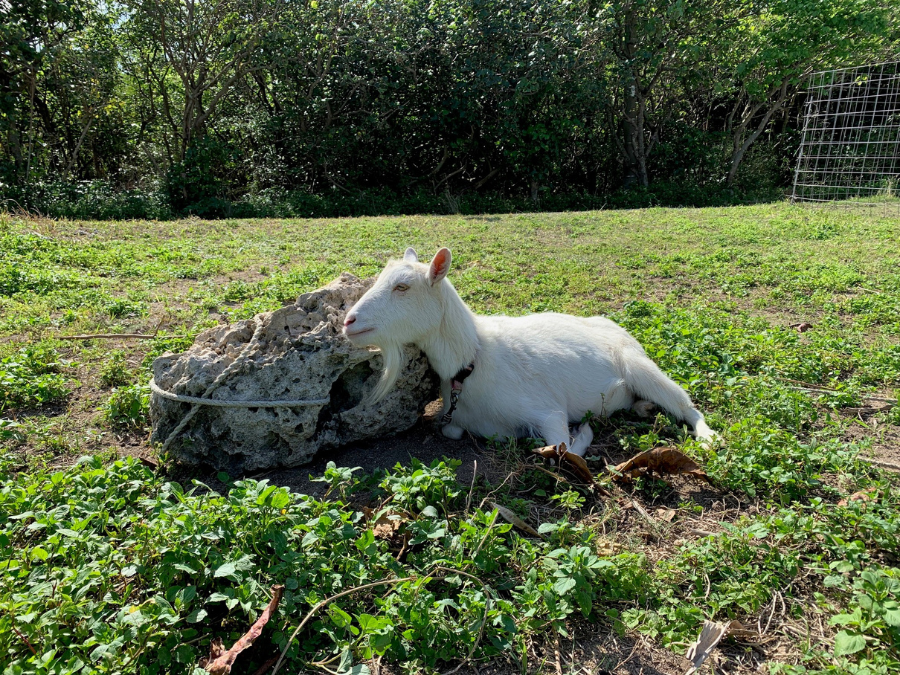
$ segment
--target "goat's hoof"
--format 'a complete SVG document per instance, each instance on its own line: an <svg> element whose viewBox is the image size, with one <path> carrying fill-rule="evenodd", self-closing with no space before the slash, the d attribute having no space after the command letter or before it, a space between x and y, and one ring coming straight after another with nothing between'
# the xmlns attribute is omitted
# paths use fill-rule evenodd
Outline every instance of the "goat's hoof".
<svg viewBox="0 0 900 675"><path fill-rule="evenodd" d="M700 434L697 435L697 439L705 450L711 450L716 447L722 445L722 437L714 431L708 429L706 433Z"/></svg>
<svg viewBox="0 0 900 675"><path fill-rule="evenodd" d="M592 442L594 436L593 431L589 423L585 422L579 426L576 438L580 439L588 445Z"/></svg>
<svg viewBox="0 0 900 675"><path fill-rule="evenodd" d="M464 429L460 427L451 424L443 427L442 429L442 433L444 436L453 440L459 440L463 437Z"/></svg>
<svg viewBox="0 0 900 675"><path fill-rule="evenodd" d="M633 404L632 409L635 413L641 417L652 417L655 410L656 410L656 406L653 402L645 400L638 400Z"/></svg>

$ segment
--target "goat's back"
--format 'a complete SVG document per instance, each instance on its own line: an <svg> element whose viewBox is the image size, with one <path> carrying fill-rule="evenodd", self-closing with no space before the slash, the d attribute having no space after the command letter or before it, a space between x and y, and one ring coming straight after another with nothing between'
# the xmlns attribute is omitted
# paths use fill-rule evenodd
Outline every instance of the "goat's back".
<svg viewBox="0 0 900 675"><path fill-rule="evenodd" d="M518 317L496 316L476 316L476 324L480 342L484 348L491 344L499 349L528 355L539 360L548 359L555 365L559 365L561 359L579 358L599 353L612 357L627 348L641 348L638 342L616 323L603 317L590 317L586 318L557 313L542 313Z"/></svg>
<svg viewBox="0 0 900 675"><path fill-rule="evenodd" d="M625 359L636 350L643 356L642 348L625 330L610 320L600 317L582 318L553 312L519 317L493 316L476 316L476 325L480 344L475 373L466 384L466 395L462 397L471 416L485 422L486 427L476 430L484 435L514 433L512 428L502 428L502 421L516 420L521 425L532 424L536 413L550 409L565 410L570 418L577 419L588 410L599 411L616 396L630 396L624 387ZM495 420L498 426L490 427L488 420Z"/></svg>

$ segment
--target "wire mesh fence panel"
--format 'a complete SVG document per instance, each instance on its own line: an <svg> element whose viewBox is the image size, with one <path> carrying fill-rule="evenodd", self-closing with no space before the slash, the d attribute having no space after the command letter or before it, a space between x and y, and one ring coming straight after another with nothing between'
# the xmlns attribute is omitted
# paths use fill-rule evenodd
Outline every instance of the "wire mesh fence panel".
<svg viewBox="0 0 900 675"><path fill-rule="evenodd" d="M802 136L795 173L792 202L900 205L900 61L813 73L809 78Z"/></svg>

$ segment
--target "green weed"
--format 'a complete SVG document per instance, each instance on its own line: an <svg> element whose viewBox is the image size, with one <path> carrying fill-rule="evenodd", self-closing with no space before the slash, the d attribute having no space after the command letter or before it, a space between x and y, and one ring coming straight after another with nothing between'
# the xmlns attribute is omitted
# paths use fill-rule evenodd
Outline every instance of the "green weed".
<svg viewBox="0 0 900 675"><path fill-rule="evenodd" d="M132 380L134 376L127 364L125 351L120 350L116 350L109 353L106 360L100 368L99 378L103 386L108 387L118 387L126 385Z"/></svg>
<svg viewBox="0 0 900 675"><path fill-rule="evenodd" d="M0 359L0 411L15 408L39 406L65 397L68 393L66 378L58 372L60 367L59 356L55 350L39 346L30 346L21 348L11 356Z"/></svg>
<svg viewBox="0 0 900 675"><path fill-rule="evenodd" d="M136 384L131 386L121 387L114 390L102 408L104 418L110 425L121 427L144 428L149 422L149 408L150 390L149 385Z"/></svg>
<svg viewBox="0 0 900 675"><path fill-rule="evenodd" d="M66 673L87 665L108 672L126 663L143 673L188 671L206 651L213 635L232 642L266 602L266 588L278 582L286 587L272 638L275 648L285 650L294 669L316 662L351 664L380 655L412 672L452 662L474 647L478 656L496 654L551 625L565 633L565 619L575 611L590 617L598 600L639 596L646 575L644 559L626 554L604 559L593 552L587 530L580 544L560 548L522 538L490 512L449 513L459 492L451 463L391 470L381 482L393 509L403 509L411 554L400 563L386 541L373 536L372 523L342 501L318 501L260 481L234 481L225 496L206 490L198 483L187 492L130 459L104 466L98 458L83 458L73 470L53 473L39 472L3 484L0 494L0 544L6 561L0 566L5 612L0 615L0 648L16 672L46 672L51 661ZM407 576L415 580L386 586L383 593L361 594L333 605L290 645L287 636L307 610L325 597L373 581Z"/></svg>

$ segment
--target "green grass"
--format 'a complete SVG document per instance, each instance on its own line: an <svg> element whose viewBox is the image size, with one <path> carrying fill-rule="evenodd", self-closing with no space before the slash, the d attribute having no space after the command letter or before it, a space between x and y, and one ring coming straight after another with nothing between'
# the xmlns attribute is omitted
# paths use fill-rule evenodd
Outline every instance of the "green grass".
<svg viewBox="0 0 900 675"><path fill-rule="evenodd" d="M811 209L774 204L748 207L543 214L314 220L68 222L0 217L0 562L0 661L9 673L82 672L191 672L216 636L231 644L259 614L272 584L286 585L285 599L257 646L237 663L248 673L285 647L290 671L359 672L379 658L408 673L448 669L466 656L494 660L513 672L553 671L553 635L579 640L591 633L643 634L656 648L684 652L706 617L766 627L775 671L885 673L900 669L900 480L863 459L871 453L898 461L900 412L867 397L897 398L900 379L900 221L890 209ZM673 443L702 463L714 482L706 492L682 481L645 480L612 499L598 499L535 466L523 441L492 443L494 460L508 469L510 480L459 486L451 463L396 468L371 477L333 467L324 477L331 489L319 500L262 482L225 478L227 491L177 483L131 458L117 459L125 438L146 455L146 385L154 356L184 349L202 328L272 309L346 271L368 276L411 244L424 256L444 244L454 249L453 281L464 299L480 312L608 314L633 333L662 368L689 390L726 443L706 451L665 416L648 422L627 415L591 420L606 453L619 456ZM410 576L412 580L348 596L320 613L293 644L287 638L309 609L326 596L366 583ZM408 545L379 538L358 505L370 499L399 516ZM485 500L501 503L539 527L546 540L530 538L500 521ZM63 335L110 332L155 332L156 339L141 342L63 341ZM751 670L753 650L730 643L731 671ZM627 506L633 497L652 515L648 524ZM653 516L658 506L675 511L671 521ZM866 500L840 501L858 490L868 490ZM814 326L802 335L789 327L802 321Z"/></svg>

